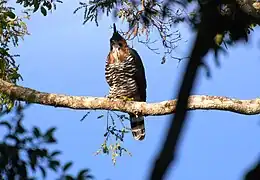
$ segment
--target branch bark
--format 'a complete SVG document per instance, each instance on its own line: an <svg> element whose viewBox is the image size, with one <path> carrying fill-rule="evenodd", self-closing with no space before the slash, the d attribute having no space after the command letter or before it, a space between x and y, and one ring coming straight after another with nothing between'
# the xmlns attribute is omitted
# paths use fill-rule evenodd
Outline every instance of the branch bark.
<svg viewBox="0 0 260 180"><path fill-rule="evenodd" d="M27 102L32 103L51 106L56 107L61 107L80 110L112 110L125 112L130 113L141 114L145 116L165 115L175 113L176 108L177 100L171 100L154 103L137 102L131 101L127 101L119 99L112 99L100 97L72 96L60 94L55 94L37 91L36 90L20 86L9 83L0 79L0 92L5 94L9 96L14 99ZM250 115L260 114L260 98L249 100L242 100L225 97L217 96L198 95L194 95L189 97L188 110L217 110L228 111L237 113L241 114Z"/></svg>

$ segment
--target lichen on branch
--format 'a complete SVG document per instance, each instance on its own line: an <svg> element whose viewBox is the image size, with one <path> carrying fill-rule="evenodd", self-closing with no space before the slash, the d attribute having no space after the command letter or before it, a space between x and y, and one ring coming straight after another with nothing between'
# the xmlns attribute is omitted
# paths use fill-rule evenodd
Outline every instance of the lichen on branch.
<svg viewBox="0 0 260 180"><path fill-rule="evenodd" d="M61 107L80 110L111 110L138 114L146 116L166 115L174 113L175 111L177 100L169 100L160 102L152 103L139 102L131 101L127 101L119 99L112 99L101 97L75 96L42 92L32 89L16 85L5 81L0 79L0 93L7 95L16 100L23 101L31 103L51 106L56 107ZM260 114L260 98L249 100L242 100L231 98L219 96L198 95L194 95L189 97L188 110L217 110L228 111L237 113L241 114L250 115Z"/></svg>

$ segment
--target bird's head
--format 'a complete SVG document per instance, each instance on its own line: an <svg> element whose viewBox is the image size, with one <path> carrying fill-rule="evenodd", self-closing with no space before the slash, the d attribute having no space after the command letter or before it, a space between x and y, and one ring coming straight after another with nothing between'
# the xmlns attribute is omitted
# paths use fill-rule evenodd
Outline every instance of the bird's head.
<svg viewBox="0 0 260 180"><path fill-rule="evenodd" d="M126 40L117 32L115 24L113 25L114 27L114 31L112 37L110 39L110 51L115 60L115 62L120 62L124 60L126 55L128 51L128 46Z"/></svg>

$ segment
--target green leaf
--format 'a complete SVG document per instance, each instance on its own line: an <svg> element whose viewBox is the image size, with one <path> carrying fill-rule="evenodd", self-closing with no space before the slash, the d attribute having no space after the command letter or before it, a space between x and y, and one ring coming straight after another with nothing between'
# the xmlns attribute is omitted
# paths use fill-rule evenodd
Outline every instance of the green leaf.
<svg viewBox="0 0 260 180"><path fill-rule="evenodd" d="M48 153L48 150L46 149L36 149L35 151L36 155L42 158L47 157Z"/></svg>
<svg viewBox="0 0 260 180"><path fill-rule="evenodd" d="M56 172L57 171L57 167L60 166L60 162L56 160L50 160L49 163L49 168Z"/></svg>
<svg viewBox="0 0 260 180"><path fill-rule="evenodd" d="M42 5L41 7L41 12L45 17L47 15L47 11Z"/></svg>
<svg viewBox="0 0 260 180"><path fill-rule="evenodd" d="M30 165L33 171L37 170L35 168L37 161L37 156L34 150L31 149L27 151L28 158L30 159Z"/></svg>
<svg viewBox="0 0 260 180"><path fill-rule="evenodd" d="M34 6L34 8L33 12L36 12L39 8L40 3L39 2L38 0L33 0Z"/></svg>
<svg viewBox="0 0 260 180"><path fill-rule="evenodd" d="M17 0L16 3L22 4L23 0Z"/></svg>
<svg viewBox="0 0 260 180"><path fill-rule="evenodd" d="M53 137L48 137L50 138L45 138L47 143L56 143L57 142L55 138Z"/></svg>
<svg viewBox="0 0 260 180"><path fill-rule="evenodd" d="M215 42L217 45L221 45L223 41L224 35L222 34L217 34L215 37Z"/></svg>
<svg viewBox="0 0 260 180"><path fill-rule="evenodd" d="M53 134L56 129L56 127L51 127L53 128L48 129L44 136L53 136Z"/></svg>
<svg viewBox="0 0 260 180"><path fill-rule="evenodd" d="M45 178L46 177L46 173L45 169L41 166L39 166L39 168L42 174L42 177Z"/></svg>
<svg viewBox="0 0 260 180"><path fill-rule="evenodd" d="M77 179L84 179L85 175L86 177L89 171L89 169L85 169L81 170L78 174Z"/></svg>
<svg viewBox="0 0 260 180"><path fill-rule="evenodd" d="M105 138L107 136L109 132L106 132L104 135Z"/></svg>
<svg viewBox="0 0 260 180"><path fill-rule="evenodd" d="M16 129L16 133L22 134L26 132L26 130L21 126L17 126Z"/></svg>
<svg viewBox="0 0 260 180"><path fill-rule="evenodd" d="M72 165L74 163L71 162L69 162L65 164L62 169L63 169L63 172L67 171Z"/></svg>
<svg viewBox="0 0 260 180"><path fill-rule="evenodd" d="M36 138L39 138L41 136L41 132L40 132L39 128L35 127L33 129L33 133Z"/></svg>
<svg viewBox="0 0 260 180"><path fill-rule="evenodd" d="M21 125L21 121L20 119L17 123L17 125L15 131L17 133L22 134L26 132L26 129Z"/></svg>
<svg viewBox="0 0 260 180"><path fill-rule="evenodd" d="M12 101L8 103L7 106L7 111L10 112L14 106L14 103Z"/></svg>
<svg viewBox="0 0 260 180"><path fill-rule="evenodd" d="M65 178L65 180L74 180L74 178L70 175L66 175Z"/></svg>
<svg viewBox="0 0 260 180"><path fill-rule="evenodd" d="M14 19L16 16L13 12L9 11L5 14L12 19Z"/></svg>
<svg viewBox="0 0 260 180"><path fill-rule="evenodd" d="M90 113L90 111L88 111L81 119L80 121L83 121Z"/></svg>
<svg viewBox="0 0 260 180"><path fill-rule="evenodd" d="M47 10L51 10L52 9L52 5L51 2L47 1L46 2L44 5L49 9Z"/></svg>
<svg viewBox="0 0 260 180"><path fill-rule="evenodd" d="M11 130L12 127L9 122L5 121L1 121L3 122L0 122L0 126L5 126L9 129L7 130Z"/></svg>
<svg viewBox="0 0 260 180"><path fill-rule="evenodd" d="M85 179L93 179L95 178L91 175L87 175L86 177L85 175Z"/></svg>
<svg viewBox="0 0 260 180"><path fill-rule="evenodd" d="M101 115L96 118L99 119L105 116L103 115Z"/></svg>
<svg viewBox="0 0 260 180"><path fill-rule="evenodd" d="M18 174L25 179L28 179L28 174L26 166L26 162L24 161L20 162L20 165L18 165L17 169L18 167Z"/></svg>
<svg viewBox="0 0 260 180"><path fill-rule="evenodd" d="M57 155L61 154L61 151L55 151L51 153L50 156L53 157Z"/></svg>
<svg viewBox="0 0 260 180"><path fill-rule="evenodd" d="M44 138L46 141L46 142L51 143L55 143L56 141L56 140L53 136L53 134L56 129L54 126L53 128L51 128L45 133Z"/></svg>

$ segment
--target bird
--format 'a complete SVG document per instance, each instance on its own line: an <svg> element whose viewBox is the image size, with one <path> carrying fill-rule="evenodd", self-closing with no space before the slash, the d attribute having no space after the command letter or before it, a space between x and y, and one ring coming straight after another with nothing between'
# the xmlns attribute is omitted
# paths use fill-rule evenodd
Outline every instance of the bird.
<svg viewBox="0 0 260 180"><path fill-rule="evenodd" d="M135 49L129 47L126 41L119 33L116 29L116 25L113 23L113 29L114 31L112 36L110 39L110 50L107 57L105 68L105 75L106 81L109 86L109 94L106 96L109 98L128 98L134 101L146 102L146 92L147 84L145 74L145 69L141 58ZM129 116L132 134L135 140L142 141L145 137L145 128L144 117L131 113L129 113Z"/></svg>

